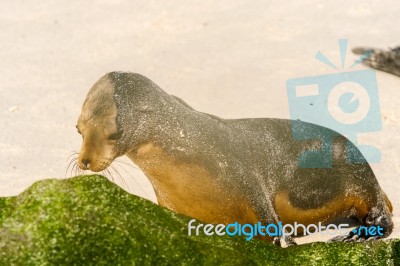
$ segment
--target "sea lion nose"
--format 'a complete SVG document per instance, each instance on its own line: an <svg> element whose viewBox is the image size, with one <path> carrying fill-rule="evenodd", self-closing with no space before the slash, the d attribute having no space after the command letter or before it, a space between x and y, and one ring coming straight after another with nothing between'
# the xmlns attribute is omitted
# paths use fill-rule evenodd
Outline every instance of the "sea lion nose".
<svg viewBox="0 0 400 266"><path fill-rule="evenodd" d="M86 159L84 159L83 158L82 163L85 167L87 169L88 169L90 164L90 160Z"/></svg>

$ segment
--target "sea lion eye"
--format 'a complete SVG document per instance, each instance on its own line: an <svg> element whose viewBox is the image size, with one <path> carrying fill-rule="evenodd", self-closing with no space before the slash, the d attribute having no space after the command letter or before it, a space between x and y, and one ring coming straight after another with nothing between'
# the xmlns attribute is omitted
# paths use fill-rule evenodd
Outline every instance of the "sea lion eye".
<svg viewBox="0 0 400 266"><path fill-rule="evenodd" d="M108 137L108 140L117 140L122 136L123 130L121 130L117 132L112 134Z"/></svg>

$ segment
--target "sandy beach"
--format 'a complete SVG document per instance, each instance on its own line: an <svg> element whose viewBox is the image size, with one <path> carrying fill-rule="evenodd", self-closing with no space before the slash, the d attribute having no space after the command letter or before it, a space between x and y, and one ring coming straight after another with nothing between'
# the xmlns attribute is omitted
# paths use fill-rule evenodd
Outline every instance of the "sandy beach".
<svg viewBox="0 0 400 266"><path fill-rule="evenodd" d="M194 1L189 4L185 1L75 1L65 2L48 0L33 2L19 0L3 4L0 13L0 123L2 127L0 135L0 196L17 195L36 181L47 178L65 178L75 174L67 170L67 157L80 149L81 137L77 134L75 126L86 93L98 78L108 72L116 70L138 72L150 78L166 91L183 99L195 109L225 118L266 117L290 118L286 82L290 78L336 73L314 58L317 51L321 51L336 64L340 64L338 39L348 39L348 47L363 46L386 48L400 45L398 24L400 3L384 4L380 1L301 1L216 1L212 0ZM398 102L400 78L377 71L378 89L383 130L362 134L361 140L378 148L382 156L382 162L371 164L381 186L393 203L395 227L391 237L400 237L399 173L400 169L400 130ZM126 184L115 174L115 182L131 193L156 201L153 190L143 173L133 166L119 165L119 171ZM345 66L350 66L357 57L348 52ZM316 236L299 241L305 242L323 239ZM367 69L361 65L354 69Z"/></svg>

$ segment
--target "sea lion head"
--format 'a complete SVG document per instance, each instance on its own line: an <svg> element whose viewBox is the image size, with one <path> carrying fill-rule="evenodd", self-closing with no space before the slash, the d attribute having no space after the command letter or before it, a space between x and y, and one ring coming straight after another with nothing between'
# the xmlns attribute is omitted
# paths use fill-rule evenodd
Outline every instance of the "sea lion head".
<svg viewBox="0 0 400 266"><path fill-rule="evenodd" d="M113 99L114 89L114 84L110 78L106 75L96 82L90 90L85 100L76 126L78 131L82 136L82 144L78 159L78 166L84 170L90 170L96 172L106 169L121 152L118 142L124 132L118 129L116 121L117 113L116 105Z"/></svg>
<svg viewBox="0 0 400 266"><path fill-rule="evenodd" d="M151 134L159 123L155 118L160 117L157 113L163 112L163 104L166 93L163 91L149 79L139 74L126 72L111 72L99 79L92 87L89 91L82 108L77 124L78 132L83 136L83 141L78 159L78 166L82 169L97 172L104 170L114 161L114 159L127 153L137 144L149 139Z"/></svg>

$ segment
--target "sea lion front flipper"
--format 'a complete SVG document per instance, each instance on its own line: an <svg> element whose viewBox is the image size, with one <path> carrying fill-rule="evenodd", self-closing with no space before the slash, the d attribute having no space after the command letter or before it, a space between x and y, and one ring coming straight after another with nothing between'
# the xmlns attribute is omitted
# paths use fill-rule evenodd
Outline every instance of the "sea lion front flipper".
<svg viewBox="0 0 400 266"><path fill-rule="evenodd" d="M387 50L378 49L361 47L357 47L352 49L353 53L365 57L362 62L366 65L372 68L399 76L400 76L400 46L393 49Z"/></svg>

